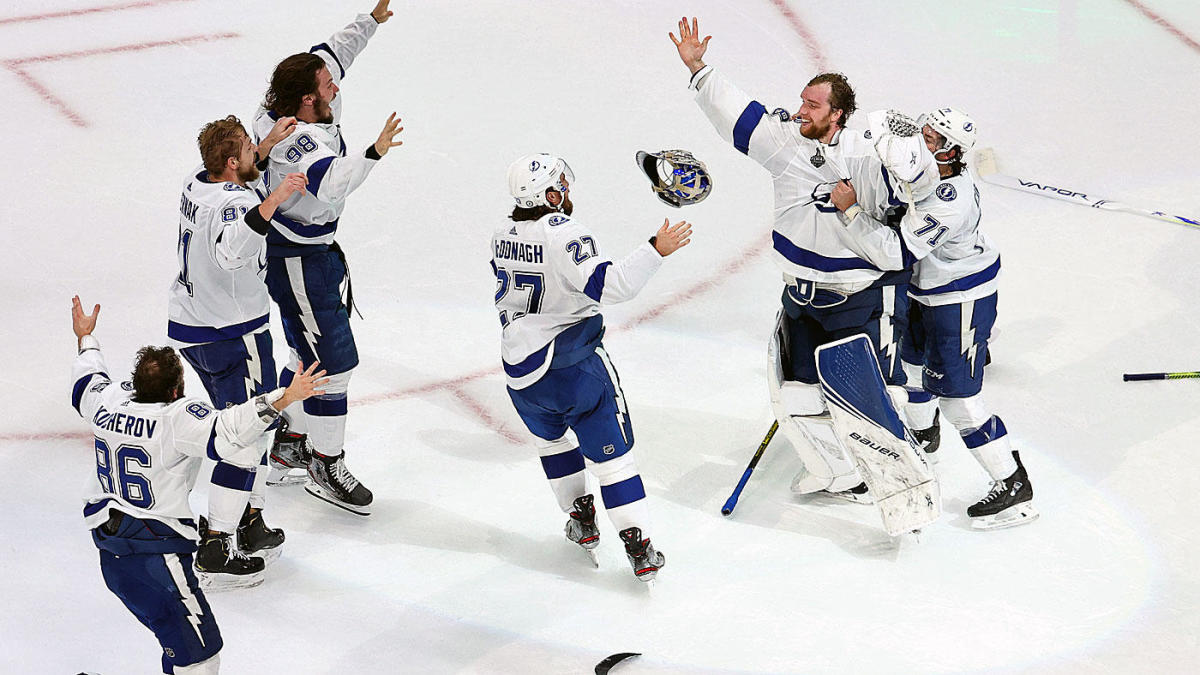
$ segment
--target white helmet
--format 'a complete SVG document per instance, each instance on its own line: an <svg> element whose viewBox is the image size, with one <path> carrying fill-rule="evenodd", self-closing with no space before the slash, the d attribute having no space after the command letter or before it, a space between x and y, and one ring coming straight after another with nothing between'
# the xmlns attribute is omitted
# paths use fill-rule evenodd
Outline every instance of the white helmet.
<svg viewBox="0 0 1200 675"><path fill-rule="evenodd" d="M564 159L544 153L539 153L522 157L511 164L507 171L507 179L509 190L519 208L533 208L539 206L550 206L546 199L546 191L551 188L561 193L566 191L575 180L573 172ZM566 186L561 180L564 175L566 180ZM561 203L556 208L561 208Z"/></svg>
<svg viewBox="0 0 1200 675"><path fill-rule="evenodd" d="M927 125L944 138L943 146L938 149L937 154L951 150L956 147L960 149L960 159L972 149L976 141L976 131L973 119L967 113L948 107L939 109L921 116L919 122L922 126ZM950 163L938 160L939 164Z"/></svg>

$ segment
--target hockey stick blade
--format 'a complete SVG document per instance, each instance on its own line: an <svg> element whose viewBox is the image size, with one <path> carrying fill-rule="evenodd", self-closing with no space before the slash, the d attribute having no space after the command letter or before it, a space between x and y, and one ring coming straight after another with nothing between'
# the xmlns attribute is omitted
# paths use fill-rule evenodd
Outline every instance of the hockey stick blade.
<svg viewBox="0 0 1200 675"><path fill-rule="evenodd" d="M1200 379L1200 371L1188 371L1186 372L1137 373L1129 373L1123 374L1123 381L1173 380L1178 379Z"/></svg>
<svg viewBox="0 0 1200 675"><path fill-rule="evenodd" d="M607 675L614 666L626 659L642 655L639 653L629 653L619 653L608 656L595 666L595 671L596 675Z"/></svg>
<svg viewBox="0 0 1200 675"><path fill-rule="evenodd" d="M750 476L779 427L778 421L774 421L772 425L748 465L733 492L723 506L721 510L722 515L727 516L731 515L740 497L742 491L748 482Z"/></svg>
<svg viewBox="0 0 1200 675"><path fill-rule="evenodd" d="M1035 179L1015 177L999 173L996 162L995 153L992 148L985 148L977 151L975 158L976 171L983 181L1006 188L1066 201L1088 207L1134 214L1195 228L1200 228L1200 219L1186 217L1167 213L1160 210L1147 209L1096 197L1084 192Z"/></svg>

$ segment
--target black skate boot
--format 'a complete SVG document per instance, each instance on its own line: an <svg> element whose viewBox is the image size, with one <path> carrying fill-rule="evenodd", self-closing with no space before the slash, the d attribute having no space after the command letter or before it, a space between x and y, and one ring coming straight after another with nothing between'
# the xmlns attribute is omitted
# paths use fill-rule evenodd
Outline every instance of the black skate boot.
<svg viewBox="0 0 1200 675"><path fill-rule="evenodd" d="M231 534L209 532L207 520L202 517L199 520L200 543L194 559L194 567L202 588L215 591L258 586L263 582L265 562L259 557L250 557L241 552L234 544Z"/></svg>
<svg viewBox="0 0 1200 675"><path fill-rule="evenodd" d="M925 429L916 429L910 430L913 436L925 454L927 459L936 463L937 456L935 454L940 445L940 426L939 421L940 415L940 411L936 410L932 425Z"/></svg>
<svg viewBox="0 0 1200 675"><path fill-rule="evenodd" d="M273 442L269 455L269 465L271 472L267 481L267 485L284 485L301 484L307 482L307 470L312 458L312 450L306 434L291 432L285 418L281 418L275 433Z"/></svg>
<svg viewBox="0 0 1200 675"><path fill-rule="evenodd" d="M665 565L665 556L654 548L649 539L642 539L640 527L631 527L619 532L619 536L624 543L627 555L636 577L641 581L650 582L656 577L657 571Z"/></svg>
<svg viewBox="0 0 1200 675"><path fill-rule="evenodd" d="M594 566L598 567L599 563L594 549L599 545L599 533L595 520L594 496L589 494L575 499L573 503L573 509L565 526L565 536L571 541L577 544L587 552Z"/></svg>
<svg viewBox="0 0 1200 675"><path fill-rule="evenodd" d="M314 451L308 469L310 481L305 486L306 491L316 497L359 515L370 515L370 506L373 500L373 494L353 476L345 466L343 452L334 457L328 457Z"/></svg>
<svg viewBox="0 0 1200 675"><path fill-rule="evenodd" d="M967 513L971 519L973 528L986 530L1012 527L1033 521L1039 515L1032 505L1033 491L1025 469L1016 450L1012 452L1018 469L1006 479L993 482L990 490L984 498L968 508Z"/></svg>
<svg viewBox="0 0 1200 675"><path fill-rule="evenodd" d="M253 509L247 505L237 529L237 540L239 550L248 555L258 554L263 558L265 564L271 564L280 554L280 548L285 539L284 530L277 528L266 527L261 510Z"/></svg>

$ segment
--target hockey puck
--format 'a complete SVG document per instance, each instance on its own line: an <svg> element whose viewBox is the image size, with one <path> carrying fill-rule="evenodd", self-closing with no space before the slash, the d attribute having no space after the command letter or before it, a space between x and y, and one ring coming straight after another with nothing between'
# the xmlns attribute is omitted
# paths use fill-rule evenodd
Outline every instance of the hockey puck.
<svg viewBox="0 0 1200 675"><path fill-rule="evenodd" d="M642 655L639 653L634 653L624 652L611 655L602 660L595 668L596 675L606 675L617 664L629 658Z"/></svg>

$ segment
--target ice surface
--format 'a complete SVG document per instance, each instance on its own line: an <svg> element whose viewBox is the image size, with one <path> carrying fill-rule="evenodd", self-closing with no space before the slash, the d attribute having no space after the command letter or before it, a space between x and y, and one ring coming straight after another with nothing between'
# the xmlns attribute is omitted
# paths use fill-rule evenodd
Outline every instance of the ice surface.
<svg viewBox="0 0 1200 675"><path fill-rule="evenodd" d="M985 228L1003 249L1000 320L986 397L1007 424L1033 479L1042 518L1026 528L971 532L964 509L987 490L986 476L949 432L939 454L946 515L916 543L889 541L870 508L791 496L787 487L798 461L781 437L769 449L730 520L718 511L769 425L764 356L780 285L765 251L772 209L768 174L720 140L686 92L687 75L667 37L682 11L699 15L712 40L707 60L769 106L797 107L800 88L820 67L845 71L858 89L861 112L889 106L912 112L949 103L971 112L1006 173L1043 178L1120 201L1200 217L1196 167L1200 12L1190 0L800 3L780 0L696 0L690 3L459 0L395 3L396 17L382 28L344 80L345 134L354 149L371 142L392 109L404 117L404 140L351 198L340 231L365 319L353 323L363 361L352 382L347 463L377 495L369 520L340 512L292 488L269 493L268 521L287 530L286 550L259 589L209 596L226 641L225 673L589 672L608 653L643 652L614 672L1185 672L1200 658L1194 472L1199 381L1122 383L1121 372L1197 370L1196 264L1200 231L981 185ZM175 274L178 188L198 159L194 137L204 122L235 112L248 122L276 61L322 40L360 8L332 2L109 1L126 9L82 13L95 3L10 0L0 12L0 73L8 103L0 226L14 247L0 274L3 374L0 672L156 673L158 645L105 588L80 513L82 487L93 468L86 428L69 407L70 295L104 305L98 332L114 374L126 372L138 345L164 342L167 289ZM598 571L560 535L563 522L500 377L487 237L510 207L502 176L511 159L534 150L561 153L574 166L576 216L593 227L609 255L623 255L668 218L694 221L694 244L671 258L637 301L609 309L607 347L623 378L654 519L651 535L669 560L652 594L633 578L604 516ZM685 147L709 164L716 188L704 204L676 212L657 202L633 160L635 151Z"/></svg>

